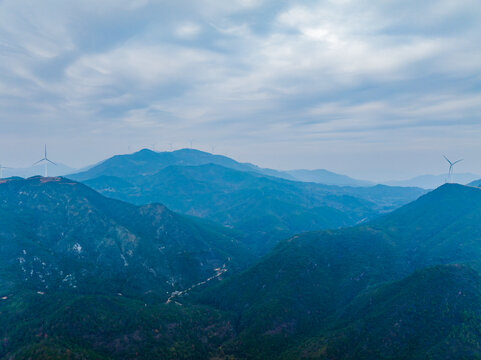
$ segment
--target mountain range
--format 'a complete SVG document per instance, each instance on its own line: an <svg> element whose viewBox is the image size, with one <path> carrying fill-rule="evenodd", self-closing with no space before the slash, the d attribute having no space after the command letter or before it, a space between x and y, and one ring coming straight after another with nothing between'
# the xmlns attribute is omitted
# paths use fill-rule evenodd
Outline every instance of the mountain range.
<svg viewBox="0 0 481 360"><path fill-rule="evenodd" d="M92 168L94 178L82 177L83 184L63 177L0 179L0 359L356 359L481 359L481 188L447 183L433 191L383 186L341 187L294 181L208 162L204 164L171 164L159 169L148 158L153 154L145 152L115 159L115 167L106 162ZM321 215L339 226L323 230L320 221L313 227L316 231L298 233L282 239L281 235L307 226L304 221ZM260 251L254 244L264 244L281 223L290 225ZM100 188L102 194L86 185Z"/></svg>
<svg viewBox="0 0 481 360"><path fill-rule="evenodd" d="M347 186L369 186L375 184L367 181L359 180L323 169L315 170L295 170L283 171L259 167L250 163L241 163L225 156L212 154L194 149L182 149L170 152L156 152L148 149L144 149L133 154L125 155L118 155L101 162L97 165L91 166L74 177L80 181L97 177L103 175L112 176L124 178L129 176L123 172L128 171L136 172L143 175L151 175L166 167L174 165L183 166L197 166L210 164L214 164L240 171L257 173L263 175L295 181L312 182L328 185Z"/></svg>
<svg viewBox="0 0 481 360"><path fill-rule="evenodd" d="M271 248L281 239L300 232L353 225L389 211L417 198L426 191L418 188L391 187L380 185L368 187L343 187L288 180L274 176L266 175L266 171L249 164L242 164L228 158L188 149L165 153L157 153L146 149L131 155L117 156L107 160L83 173L69 175L72 179L80 181L107 196L140 205L155 202L159 202L178 212L208 219L241 231L249 242L249 246L256 254L263 254Z"/></svg>
<svg viewBox="0 0 481 360"><path fill-rule="evenodd" d="M357 227L300 234L280 242L272 251L246 270L236 264L253 262L229 230L173 213L161 205L137 206L106 198L83 185L66 178L4 179L0 185L2 227L0 306L1 329L0 358L161 359L266 359L321 358L372 359L434 358L448 359L464 353L466 359L481 356L481 338L479 331L481 302L480 251L481 189L456 185L446 185L391 213ZM224 262L229 269L225 277L222 271Z"/></svg>
<svg viewBox="0 0 481 360"><path fill-rule="evenodd" d="M194 166L210 164L214 164L242 171L254 172L264 175L293 181L312 182L327 185L360 187L367 186L373 186L379 183L390 186L415 187L426 189L434 189L447 182L448 174L432 175L422 175L403 180L393 180L377 182L357 179L323 169L317 169L277 170L260 167L250 163L241 163L222 155L216 155L193 149L182 149L170 152L159 152L143 149L136 153L128 155L118 155L94 165L90 165L80 170L76 170L64 164L49 165L49 176L64 176L74 174L78 180L90 179L108 173L115 168L119 171L131 169L132 171L140 170L142 174L152 174L165 167L173 165L181 165ZM3 168L3 177L21 177L26 178L39 175L44 175L44 165L36 165L31 167L21 168ZM481 178L480 175L469 173L454 174L454 179L457 183L466 184ZM117 173L115 177L125 177ZM88 171L94 167L96 171ZM139 152L144 156L138 156Z"/></svg>

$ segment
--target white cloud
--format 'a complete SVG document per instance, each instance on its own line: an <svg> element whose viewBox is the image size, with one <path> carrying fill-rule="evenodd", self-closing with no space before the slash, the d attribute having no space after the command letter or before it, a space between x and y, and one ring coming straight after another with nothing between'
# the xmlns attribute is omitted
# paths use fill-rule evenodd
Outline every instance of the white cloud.
<svg viewBox="0 0 481 360"><path fill-rule="evenodd" d="M198 24L190 23L185 23L176 27L175 31L175 35L180 38L185 38L190 39L194 38L201 32L201 28Z"/></svg>
<svg viewBox="0 0 481 360"><path fill-rule="evenodd" d="M449 0L390 2L380 1L349 1L287 2L240 0L221 2L214 0L186 1L110 0L102 1L84 0L73 3L54 0L21 2L4 0L0 5L0 118L9 118L8 132L0 132L0 153L3 136L23 136L24 129L36 129L40 123L60 125L84 134L112 132L112 141L121 141L130 128L129 140L136 135L139 140L166 131L176 136L216 138L220 141L242 137L245 141L234 152L255 140L275 144L282 142L296 144L305 140L360 141L369 131L369 139L393 137L393 131L416 131L423 127L456 129L462 124L471 126L474 134L479 126L472 120L480 116L479 75L481 68L481 3L473 0L454 2ZM434 138L425 144L435 144Z"/></svg>

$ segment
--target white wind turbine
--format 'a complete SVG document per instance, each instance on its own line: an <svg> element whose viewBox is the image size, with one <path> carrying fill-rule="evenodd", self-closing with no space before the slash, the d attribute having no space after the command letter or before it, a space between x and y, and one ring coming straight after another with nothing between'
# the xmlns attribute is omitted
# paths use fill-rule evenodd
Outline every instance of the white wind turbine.
<svg viewBox="0 0 481 360"><path fill-rule="evenodd" d="M448 178L448 182L451 183L452 183L453 169L455 164L459 163L460 162L464 160L462 159L452 162L444 155L443 155L446 160L450 165L449 167Z"/></svg>
<svg viewBox="0 0 481 360"><path fill-rule="evenodd" d="M34 166L43 162L44 164L44 176L47 177L48 177L48 163L50 163L56 166L58 165L47 158L47 147L45 144L44 153L44 157L40 160L33 164L32 166Z"/></svg>

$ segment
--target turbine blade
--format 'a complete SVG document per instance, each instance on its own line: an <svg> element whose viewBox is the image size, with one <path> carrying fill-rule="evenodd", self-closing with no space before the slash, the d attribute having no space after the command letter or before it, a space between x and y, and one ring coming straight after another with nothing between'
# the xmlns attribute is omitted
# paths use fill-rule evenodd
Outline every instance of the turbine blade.
<svg viewBox="0 0 481 360"><path fill-rule="evenodd" d="M33 164L32 166L34 166L46 160L45 158L43 159L42 159Z"/></svg>
<svg viewBox="0 0 481 360"><path fill-rule="evenodd" d="M456 161L453 163L453 165L458 163L464 160L465 159L461 159Z"/></svg>
<svg viewBox="0 0 481 360"><path fill-rule="evenodd" d="M452 163L444 154L443 156L450 165L452 165Z"/></svg>
<svg viewBox="0 0 481 360"><path fill-rule="evenodd" d="M45 159L46 161L56 166L57 166L57 164L53 162L48 159Z"/></svg>

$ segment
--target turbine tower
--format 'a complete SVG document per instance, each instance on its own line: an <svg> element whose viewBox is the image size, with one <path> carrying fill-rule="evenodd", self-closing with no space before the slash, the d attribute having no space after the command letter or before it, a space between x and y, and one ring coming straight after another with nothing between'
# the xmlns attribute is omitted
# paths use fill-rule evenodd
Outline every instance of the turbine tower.
<svg viewBox="0 0 481 360"><path fill-rule="evenodd" d="M47 147L45 144L44 153L44 157L40 160L33 164L32 166L34 166L43 162L44 164L44 176L47 177L48 177L48 163L50 163L56 166L57 166L57 164L49 160L47 156Z"/></svg>
<svg viewBox="0 0 481 360"><path fill-rule="evenodd" d="M448 179L448 183L452 183L453 169L454 165L464 160L462 159L452 162L444 155L443 155L446 160L449 163L450 167L449 165Z"/></svg>

